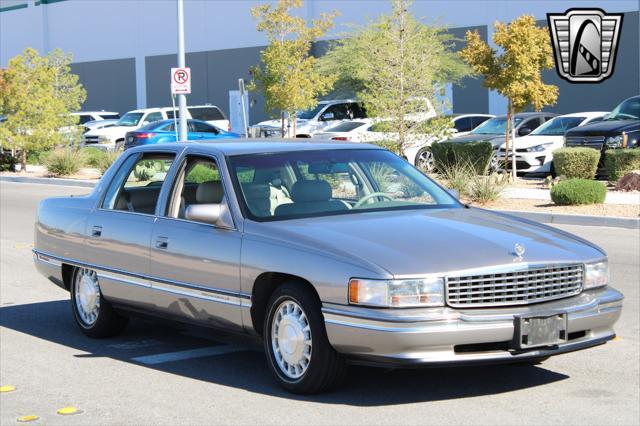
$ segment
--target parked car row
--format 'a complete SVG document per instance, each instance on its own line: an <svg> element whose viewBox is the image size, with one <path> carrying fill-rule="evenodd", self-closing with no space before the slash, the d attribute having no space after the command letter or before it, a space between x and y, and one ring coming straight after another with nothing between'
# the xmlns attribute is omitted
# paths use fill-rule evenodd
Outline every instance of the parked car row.
<svg viewBox="0 0 640 426"><path fill-rule="evenodd" d="M126 134L131 131L162 120L174 120L176 115L173 107L166 107L164 108L150 108L134 110L126 113L118 120L103 126L98 122L94 126L84 133L82 143L84 147L90 146L106 150L124 150ZM196 119L214 126L221 131L226 131L230 130L230 122L218 106L208 105L201 106L189 106L187 109L187 118L192 119Z"/></svg>
<svg viewBox="0 0 640 426"><path fill-rule="evenodd" d="M563 115L546 112L525 112L514 115L515 134L516 170L523 173L555 174L552 160L554 151L564 146L588 146L603 151L609 148L626 147L638 147L640 143L640 95L624 101L611 112L581 112ZM398 140L398 134L385 130L384 124L389 118L371 118L362 104L354 99L320 101L314 108L296 113L295 123L283 130L291 137L373 143ZM78 113L86 129L82 145L111 150L118 150L143 144L172 142L177 140L173 108L147 108L128 112L118 120L108 119L85 121L89 118L117 117L117 113L103 111ZM464 143L486 141L493 145L495 152L491 164L492 170L512 169L511 154L506 152L507 116L495 116L487 114L455 114L450 116L452 126L442 134L434 135L414 131L409 134L404 156L408 162L427 172L433 171L434 167L431 145L436 142ZM229 132L229 121L217 106L188 106L189 126L188 140L240 138L239 134ZM268 120L252 126L254 136L271 137L281 136L281 120ZM417 125L436 116L436 112L426 100L424 111L408 115L407 119Z"/></svg>

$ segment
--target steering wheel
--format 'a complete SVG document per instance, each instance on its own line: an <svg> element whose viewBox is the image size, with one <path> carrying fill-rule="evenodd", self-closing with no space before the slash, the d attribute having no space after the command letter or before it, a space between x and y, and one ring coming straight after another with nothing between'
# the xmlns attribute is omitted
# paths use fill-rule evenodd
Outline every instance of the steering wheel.
<svg viewBox="0 0 640 426"><path fill-rule="evenodd" d="M381 197L386 198L391 201L395 200L388 194L383 192L374 192L369 194L368 194L363 197L357 201L353 208L357 208L361 206L367 201L372 198L377 197Z"/></svg>

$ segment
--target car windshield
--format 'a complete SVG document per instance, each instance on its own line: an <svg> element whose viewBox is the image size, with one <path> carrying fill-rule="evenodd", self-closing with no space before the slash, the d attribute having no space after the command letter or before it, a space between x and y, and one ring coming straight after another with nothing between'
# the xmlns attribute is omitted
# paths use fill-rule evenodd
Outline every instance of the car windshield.
<svg viewBox="0 0 640 426"><path fill-rule="evenodd" d="M259 221L268 221L340 214L355 214L374 211L445 208L460 208L460 203L450 194L401 158L387 151L374 149L345 149L341 150L301 151L283 153L242 155L230 157L230 164L236 187L240 189L244 210L249 218Z"/></svg>
<svg viewBox="0 0 640 426"><path fill-rule="evenodd" d="M606 120L636 120L640 119L640 97L636 97L634 98L628 99L623 102L616 107L609 115Z"/></svg>
<svg viewBox="0 0 640 426"><path fill-rule="evenodd" d="M120 118L116 124L118 126L137 126L144 114L142 113L127 113L122 117Z"/></svg>
<svg viewBox="0 0 640 426"><path fill-rule="evenodd" d="M325 107L327 105L325 104L319 104L314 107L314 108L303 111L297 112L296 117L300 119L311 119L315 117L321 109Z"/></svg>
<svg viewBox="0 0 640 426"><path fill-rule="evenodd" d="M586 119L586 117L557 117L553 119L548 121L533 131L531 135L561 136L565 134L568 130L580 125L580 123Z"/></svg>
<svg viewBox="0 0 640 426"><path fill-rule="evenodd" d="M506 117L496 117L488 120L481 124L470 132L473 134L505 134L507 121ZM521 117L515 117L515 122L516 126L524 119Z"/></svg>

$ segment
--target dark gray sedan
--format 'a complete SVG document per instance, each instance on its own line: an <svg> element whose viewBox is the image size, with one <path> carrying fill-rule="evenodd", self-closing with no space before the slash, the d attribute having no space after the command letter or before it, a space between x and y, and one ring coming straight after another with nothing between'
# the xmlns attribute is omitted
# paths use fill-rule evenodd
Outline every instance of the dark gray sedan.
<svg viewBox="0 0 640 426"><path fill-rule="evenodd" d="M550 356L602 344L615 336L613 326L621 314L622 295L609 286L607 256L600 248L573 235L533 222L460 204L455 197L396 155L374 146L358 144L282 142L230 142L205 144L185 143L128 149L111 167L90 196L45 199L37 212L34 257L39 272L70 292L73 315L82 332L93 338L111 336L124 331L130 312L142 312L206 326L259 335L263 340L269 366L278 382L293 392L310 393L334 387L344 377L348 363L400 366L504 362L537 362Z"/></svg>

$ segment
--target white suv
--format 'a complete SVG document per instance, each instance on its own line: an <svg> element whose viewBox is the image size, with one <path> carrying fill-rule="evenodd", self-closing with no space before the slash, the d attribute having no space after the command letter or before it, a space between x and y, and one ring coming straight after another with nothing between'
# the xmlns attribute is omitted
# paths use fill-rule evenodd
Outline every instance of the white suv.
<svg viewBox="0 0 640 426"><path fill-rule="evenodd" d="M366 118L366 112L360 103L352 99L344 99L340 100L320 101L315 107L305 111L298 112L296 116L295 137L308 138L330 126L342 120L349 120ZM281 124L280 120L267 120L259 123L251 127L259 130L260 136L271 137L279 137L281 132ZM289 137L293 137L294 128L292 127L284 131L290 135Z"/></svg>
<svg viewBox="0 0 640 426"><path fill-rule="evenodd" d="M174 118L174 109L171 107L163 108L151 108L135 110L125 113L114 125L94 129L87 132L83 135L82 145L85 147L94 147L106 150L120 150L124 148L125 137L126 133L156 121ZM187 107L187 118L197 118L207 122L225 130L229 129L229 122L218 107L210 105L197 106Z"/></svg>

